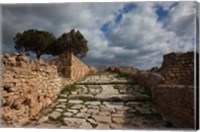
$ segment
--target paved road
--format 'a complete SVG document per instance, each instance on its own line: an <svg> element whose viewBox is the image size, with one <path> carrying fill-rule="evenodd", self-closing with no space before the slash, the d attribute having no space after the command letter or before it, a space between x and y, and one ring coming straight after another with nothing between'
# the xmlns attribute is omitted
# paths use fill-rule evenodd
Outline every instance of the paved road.
<svg viewBox="0 0 200 132"><path fill-rule="evenodd" d="M144 89L130 80L128 80L116 74L106 73L107 72L99 74L89 76L83 80L69 87L62 92L59 97L52 105L50 108L43 111L30 123L25 126L29 127L60 128L80 128L87 129L91 128L98 129L130 129L157 128L161 128L165 129L167 124L164 120L162 115L156 109L150 98L149 92Z"/></svg>

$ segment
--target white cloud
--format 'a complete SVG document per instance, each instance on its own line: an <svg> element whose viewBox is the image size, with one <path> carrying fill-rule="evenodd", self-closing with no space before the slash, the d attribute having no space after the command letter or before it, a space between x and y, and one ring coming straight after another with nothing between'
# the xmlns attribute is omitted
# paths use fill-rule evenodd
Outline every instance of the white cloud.
<svg viewBox="0 0 200 132"><path fill-rule="evenodd" d="M181 36L179 36L179 31L183 31L180 29L174 30L170 30L163 28L163 24L161 21L157 21L158 16L155 12L154 3L138 3L136 9L132 12L123 15L121 22L116 24L114 21L111 25L111 30L109 36L109 47L107 52L111 54L115 54L115 58L119 60L123 60L137 67L146 69L156 65L161 64L162 59L162 55L174 51L180 52L181 51L185 52L192 49L192 45L190 40L186 40ZM185 5L186 7L179 7L178 10L186 10L183 12L191 11L192 5L188 7L184 4L181 4L177 6ZM182 17L178 15L180 14L175 12L170 12L169 16L173 16ZM195 35L188 31L185 35L187 38ZM182 23L177 20L176 26L180 28ZM194 22L194 20L190 20L185 22L186 24ZM119 52L114 52L115 45ZM190 30L194 30L194 27L190 26ZM185 15L181 16L185 18ZM168 24L171 26L174 24ZM185 8L188 8L187 11ZM133 52L130 51L133 50Z"/></svg>
<svg viewBox="0 0 200 132"><path fill-rule="evenodd" d="M25 30L25 29L34 28L46 30L52 32L57 36L61 35L64 32L69 32L72 28L79 29L84 35L88 41L89 48L89 52L84 60L88 63L94 65L109 65L115 63L124 65L135 66L142 69L150 68L153 66L159 66L162 61L162 55L174 51L187 51L192 49L191 38L194 37L193 31L194 29L194 20L192 19L194 14L194 2L181 2L176 6L170 8L173 3L169 2L153 3L155 2L136 2L137 7L127 13L125 13L119 23L115 23L115 18L119 11L123 9L125 3L85 3L77 4L77 3L42 5L15 5L9 6L3 5L2 11L3 15L3 31L4 43L13 45L12 39L17 32ZM168 10L168 16L162 21L158 21L158 16L156 13L155 5L159 5L164 7L164 10ZM111 22L107 38L100 28L107 22ZM162 26L166 23L166 26Z"/></svg>

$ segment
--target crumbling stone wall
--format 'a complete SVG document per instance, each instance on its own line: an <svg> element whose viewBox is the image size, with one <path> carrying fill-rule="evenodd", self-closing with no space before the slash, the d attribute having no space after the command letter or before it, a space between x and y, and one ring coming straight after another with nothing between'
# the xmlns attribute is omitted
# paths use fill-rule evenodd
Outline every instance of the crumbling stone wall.
<svg viewBox="0 0 200 132"><path fill-rule="evenodd" d="M167 120L171 122L175 126L179 128L194 128L194 87L190 85L167 85L163 84L165 85L158 85L158 87L154 89L153 90L154 95L154 99L156 103L159 108L164 114Z"/></svg>
<svg viewBox="0 0 200 132"><path fill-rule="evenodd" d="M2 74L1 91L2 95L1 102L2 100L1 114L3 118L1 124L8 126L20 126L28 122L30 118L35 116L42 109L50 105L52 101L56 99L58 95L64 86L69 84L81 78L90 72L95 71L95 68L91 68L86 65L73 55L69 56L60 56L59 58L49 62L46 62L42 60L34 60L30 61L26 56L18 53L13 53L9 54L4 54L1 58L2 65L1 68ZM63 78L64 77L59 75L61 75L61 73L69 77L69 79Z"/></svg>
<svg viewBox="0 0 200 132"><path fill-rule="evenodd" d="M94 72L97 70L93 67L90 67L86 65L76 57L73 55L72 54L71 60L72 58L71 63L70 69L71 73L70 78L74 80L80 79L86 75L90 73Z"/></svg>
<svg viewBox="0 0 200 132"><path fill-rule="evenodd" d="M72 80L76 80L80 79L86 75L88 74L96 71L97 70L93 67L85 65L85 64L71 53L72 54L64 54L58 58L55 59L51 61L51 64L53 64L57 66L58 67L58 71L61 77L62 76L66 78L70 78Z"/></svg>
<svg viewBox="0 0 200 132"><path fill-rule="evenodd" d="M185 53L172 53L164 55L164 60L160 70L162 75L165 79L165 83L170 84L176 84L189 85L193 85L194 83L194 52L189 52Z"/></svg>
<svg viewBox="0 0 200 132"><path fill-rule="evenodd" d="M194 120L194 52L189 52L185 53L171 53L164 56L164 60L161 69L161 74L165 79L165 83L161 84L154 88L152 92L154 96L154 101L155 101L157 105L166 116L165 117L170 121L177 127L186 128L193 128L195 127Z"/></svg>
<svg viewBox="0 0 200 132"><path fill-rule="evenodd" d="M62 88L63 88L62 83L62 78L58 76L57 69L56 67L49 64L41 60L37 60L29 61L27 57L21 54L15 53L10 54L6 54L1 57L2 64L2 80L1 84L2 102L1 112L3 120L2 119L2 124L12 126L20 126L28 121L32 117L36 115L41 109L46 107L50 105L54 99L56 99Z"/></svg>
<svg viewBox="0 0 200 132"><path fill-rule="evenodd" d="M68 53L68 56L67 54L63 54L59 56L60 57L54 59L50 61L50 64L57 66L57 70L60 76L68 78L70 78L71 72L69 67L71 66L71 57Z"/></svg>
<svg viewBox="0 0 200 132"><path fill-rule="evenodd" d="M188 52L186 53L172 53L164 55L164 59L161 68L152 68L151 70L147 71L140 71L136 73L138 74L132 74L134 80L136 81L142 86L150 90L152 94L152 98L154 102L155 102L157 106L163 113L168 121L170 121L175 127L182 128L195 128L194 107L194 58L194 52ZM198 59L199 55L197 53L197 61ZM199 69L196 69L197 73L198 73ZM198 66L198 60L197 62L197 68ZM198 79L198 74L197 77Z"/></svg>

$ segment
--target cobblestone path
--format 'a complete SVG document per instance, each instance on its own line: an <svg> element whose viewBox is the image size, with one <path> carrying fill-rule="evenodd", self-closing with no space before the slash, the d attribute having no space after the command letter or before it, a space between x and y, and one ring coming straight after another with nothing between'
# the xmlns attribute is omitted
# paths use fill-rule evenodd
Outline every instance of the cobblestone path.
<svg viewBox="0 0 200 132"><path fill-rule="evenodd" d="M86 78L82 81L70 86L63 90L59 97L52 105L49 109L44 110L34 119L28 124L24 127L52 128L64 128L101 129L135 129L154 128L156 129L161 128L165 129L167 125L166 121L164 121L163 116L156 110L154 105L151 101L150 97L149 92L144 89L132 81L126 79L116 74L106 73L102 73L95 75L91 75Z"/></svg>

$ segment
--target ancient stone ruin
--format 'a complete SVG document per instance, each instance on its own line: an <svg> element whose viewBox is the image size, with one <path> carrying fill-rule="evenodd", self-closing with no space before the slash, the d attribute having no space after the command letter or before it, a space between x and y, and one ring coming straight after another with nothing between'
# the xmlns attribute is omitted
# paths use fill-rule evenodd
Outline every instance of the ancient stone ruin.
<svg viewBox="0 0 200 132"><path fill-rule="evenodd" d="M65 54L61 56L58 58L51 60L50 63L57 66L58 67L58 71L59 75L65 77L65 78L69 78L73 80L77 80L82 78L83 77L88 73L90 72L94 72L97 70L93 67L89 66L86 65L71 53L72 54Z"/></svg>
<svg viewBox="0 0 200 132"><path fill-rule="evenodd" d="M60 92L65 86L70 84L74 82L75 80L79 79L90 72L94 71L95 68L91 69L76 58L72 55L71 62L69 60L68 62L64 61L64 63L71 63L71 73L67 73L73 78L64 78L60 76L58 71L60 67L58 67L50 62L46 62L42 60L35 60L29 61L26 56L18 53L13 53L9 54L4 54L1 59L2 63L1 71L2 71L2 87L1 91L2 95L2 105L1 109L3 121L2 124L13 126L20 126L24 124L32 117L36 115L41 109L45 108L51 104L56 99Z"/></svg>
<svg viewBox="0 0 200 132"><path fill-rule="evenodd" d="M2 124L6 126L42 127L51 128L49 127L70 128L85 128L108 129L144 128L195 128L194 113L195 108L194 103L194 52L188 52L186 53L172 53L165 55L161 68L155 67L150 70L145 71L141 71L135 68L114 66L107 69L107 71L98 71L94 68L86 65L73 55L65 55L48 62L41 60L34 60L30 61L26 56L18 53L4 54L1 59L2 63L1 72L2 70L2 104L1 111L3 119Z"/></svg>
<svg viewBox="0 0 200 132"><path fill-rule="evenodd" d="M131 75L134 81L135 79L139 85L142 86L151 91L152 97L157 106L164 114L166 119L172 123L175 127L182 128L195 128L195 89L198 88L198 83L195 88L195 82L194 78L195 54L194 52L188 52L186 53L172 53L164 55L164 59L161 68L155 67L147 71L143 71L135 72L135 70L129 71L130 68L123 68L125 69L115 67L111 68L110 67L111 71L116 70L121 72L119 73L127 73L128 70ZM196 60L198 60L199 54L196 54ZM199 73L198 68L197 67L196 71L197 75ZM198 65L198 61L196 63L196 68ZM198 79L198 75L196 76Z"/></svg>
<svg viewBox="0 0 200 132"><path fill-rule="evenodd" d="M194 128L195 126L195 116L194 112L195 108L195 96L194 92L196 87L194 87L194 65L195 63L194 52L189 52L185 53L171 53L164 56L164 60L160 70L161 75L165 78L165 82L163 84L159 85L155 88L153 92L154 94L154 99L159 107L169 120L173 122L175 126L179 127L188 128Z"/></svg>

